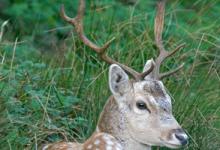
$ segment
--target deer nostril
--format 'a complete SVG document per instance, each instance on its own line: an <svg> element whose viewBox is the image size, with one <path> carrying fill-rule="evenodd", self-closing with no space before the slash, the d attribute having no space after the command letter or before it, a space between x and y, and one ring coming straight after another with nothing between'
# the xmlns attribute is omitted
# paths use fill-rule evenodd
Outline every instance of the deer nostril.
<svg viewBox="0 0 220 150"><path fill-rule="evenodd" d="M186 134L183 135L182 133L177 133L176 132L175 137L180 141L181 145L186 145L188 143L188 139L187 136L183 136Z"/></svg>

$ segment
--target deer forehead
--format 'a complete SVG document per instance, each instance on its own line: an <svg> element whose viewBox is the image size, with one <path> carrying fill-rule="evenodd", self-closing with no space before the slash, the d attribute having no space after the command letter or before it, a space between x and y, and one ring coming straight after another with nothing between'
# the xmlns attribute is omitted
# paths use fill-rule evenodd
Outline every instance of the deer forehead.
<svg viewBox="0 0 220 150"><path fill-rule="evenodd" d="M147 81L136 82L134 83L134 87L135 91L144 91L150 93L152 93L157 92L154 94L157 94L157 96L164 96L166 94L164 85L163 84L161 81L153 80L145 80Z"/></svg>
<svg viewBox="0 0 220 150"><path fill-rule="evenodd" d="M169 111L171 110L171 99L169 95L168 95L164 86L162 82L161 81L153 80L145 81L143 81L134 83L135 98L136 97L138 99L146 100L145 98L147 97L147 99L151 104L158 106L161 108L166 110Z"/></svg>

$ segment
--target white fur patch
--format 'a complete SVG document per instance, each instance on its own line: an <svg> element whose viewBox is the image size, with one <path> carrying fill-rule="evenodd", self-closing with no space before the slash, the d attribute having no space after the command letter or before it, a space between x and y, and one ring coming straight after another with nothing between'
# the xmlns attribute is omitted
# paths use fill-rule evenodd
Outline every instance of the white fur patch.
<svg viewBox="0 0 220 150"><path fill-rule="evenodd" d="M92 149L93 146L91 144L89 145L88 145L87 149Z"/></svg>
<svg viewBox="0 0 220 150"><path fill-rule="evenodd" d="M98 140L95 140L94 144L97 145L101 144L100 143L100 140L96 139Z"/></svg>
<svg viewBox="0 0 220 150"><path fill-rule="evenodd" d="M108 140L106 141L107 145L113 145L114 143L110 140Z"/></svg>
<svg viewBox="0 0 220 150"><path fill-rule="evenodd" d="M112 146L107 145L106 148L106 150L113 150Z"/></svg>
<svg viewBox="0 0 220 150"><path fill-rule="evenodd" d="M116 150L122 150L122 148L118 147L116 147Z"/></svg>
<svg viewBox="0 0 220 150"><path fill-rule="evenodd" d="M107 142L108 141L112 139L107 135L103 135L103 139Z"/></svg>
<svg viewBox="0 0 220 150"><path fill-rule="evenodd" d="M116 145L116 150L122 150L122 146L118 143Z"/></svg>

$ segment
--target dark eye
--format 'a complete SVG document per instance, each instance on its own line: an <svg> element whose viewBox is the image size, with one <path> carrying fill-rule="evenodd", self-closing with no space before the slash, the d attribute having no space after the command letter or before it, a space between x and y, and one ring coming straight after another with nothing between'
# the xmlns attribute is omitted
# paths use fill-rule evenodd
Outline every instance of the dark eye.
<svg viewBox="0 0 220 150"><path fill-rule="evenodd" d="M137 101L136 104L137 108L141 110L148 110L146 103L142 101Z"/></svg>

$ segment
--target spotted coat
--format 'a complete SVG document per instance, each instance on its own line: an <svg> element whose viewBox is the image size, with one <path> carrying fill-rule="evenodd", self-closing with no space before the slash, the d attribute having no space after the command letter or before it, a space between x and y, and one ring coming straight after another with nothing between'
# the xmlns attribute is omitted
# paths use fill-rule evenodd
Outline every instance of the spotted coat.
<svg viewBox="0 0 220 150"><path fill-rule="evenodd" d="M55 144L48 145L43 148L43 150L123 150L121 145L112 135L105 133L94 133L85 143L81 144L76 143L72 142L59 142Z"/></svg>

